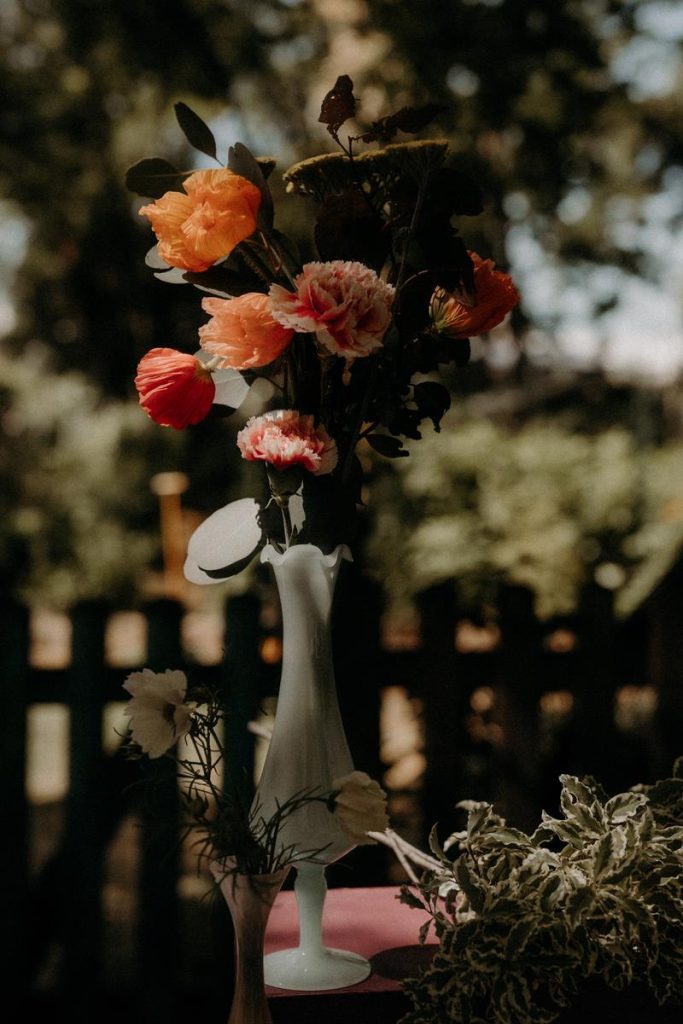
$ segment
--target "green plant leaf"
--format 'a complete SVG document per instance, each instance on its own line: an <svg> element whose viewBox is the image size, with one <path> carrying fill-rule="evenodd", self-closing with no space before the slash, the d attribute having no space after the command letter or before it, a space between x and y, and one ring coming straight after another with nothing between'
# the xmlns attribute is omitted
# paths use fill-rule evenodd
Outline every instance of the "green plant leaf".
<svg viewBox="0 0 683 1024"><path fill-rule="evenodd" d="M505 955L510 959L515 958L524 948L536 925L535 918L530 915L516 923L512 928L508 934L505 946Z"/></svg>
<svg viewBox="0 0 683 1024"><path fill-rule="evenodd" d="M128 169L125 178L126 187L135 194L156 199L161 198L167 191L182 191L182 185L189 172L182 172L165 159L153 157L141 160Z"/></svg>
<svg viewBox="0 0 683 1024"><path fill-rule="evenodd" d="M430 831L428 840L429 848L435 857L443 860L444 856L444 850L438 836L437 825L435 824Z"/></svg>
<svg viewBox="0 0 683 1024"><path fill-rule="evenodd" d="M228 169L246 179L259 189L261 197L257 220L258 226L268 232L273 228L274 210L272 195L262 169L254 156L244 144L238 142L230 148L228 154Z"/></svg>
<svg viewBox="0 0 683 1024"><path fill-rule="evenodd" d="M413 385L413 397L421 416L431 418L436 432L440 432L440 423L443 416L450 407L451 403L451 395L445 386L437 382L425 381Z"/></svg>
<svg viewBox="0 0 683 1024"><path fill-rule="evenodd" d="M593 869L596 877L600 877L611 865L614 859L614 840L611 833L607 833L596 843L593 862Z"/></svg>
<svg viewBox="0 0 683 1024"><path fill-rule="evenodd" d="M418 897L406 886L402 886L400 891L399 898L400 902L415 909L424 910L424 902Z"/></svg>
<svg viewBox="0 0 683 1024"><path fill-rule="evenodd" d="M216 142L213 133L200 116L195 113L188 105L182 102L174 104L174 109L177 121L188 141L195 149L215 159L217 158Z"/></svg>
<svg viewBox="0 0 683 1024"><path fill-rule="evenodd" d="M571 922L575 926L589 908L592 907L594 900L594 894L590 886L586 885L576 889L570 898L568 904L568 911Z"/></svg>
<svg viewBox="0 0 683 1024"><path fill-rule="evenodd" d="M542 911L547 912L551 910L554 902L553 898L557 893L562 884L562 880L559 873L554 873L543 882L538 894L539 901L539 905Z"/></svg>
<svg viewBox="0 0 683 1024"><path fill-rule="evenodd" d="M484 803L473 804L469 811L467 823L467 834L470 839L482 832L493 816L491 805Z"/></svg>
<svg viewBox="0 0 683 1024"><path fill-rule="evenodd" d="M393 458L406 457L410 454L404 447L402 442L397 438L387 434L367 434L366 439L371 448L379 454L387 458Z"/></svg>
<svg viewBox="0 0 683 1024"><path fill-rule="evenodd" d="M483 893L477 884L465 861L463 856L455 864L454 869L454 873L456 881L465 895L471 907L475 912L479 912L483 909L484 901Z"/></svg>
<svg viewBox="0 0 683 1024"><path fill-rule="evenodd" d="M336 139L339 128L349 119L355 115L356 101L353 95L353 83L349 75L342 75L337 78L334 86L328 92L323 99L318 121L326 125L330 134Z"/></svg>
<svg viewBox="0 0 683 1024"><path fill-rule="evenodd" d="M608 800L605 806L605 811L609 819L615 823L620 823L633 816L647 803L647 799L643 794L630 792L620 794Z"/></svg>

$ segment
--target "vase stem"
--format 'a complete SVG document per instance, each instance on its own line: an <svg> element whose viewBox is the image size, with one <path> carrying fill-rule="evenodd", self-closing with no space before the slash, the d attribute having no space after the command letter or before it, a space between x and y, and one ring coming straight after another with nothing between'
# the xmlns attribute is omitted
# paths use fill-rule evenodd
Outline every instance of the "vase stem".
<svg viewBox="0 0 683 1024"><path fill-rule="evenodd" d="M304 956L309 956L322 950L322 912L327 888L324 865L320 864L303 862L298 864L295 886L300 928L299 949Z"/></svg>

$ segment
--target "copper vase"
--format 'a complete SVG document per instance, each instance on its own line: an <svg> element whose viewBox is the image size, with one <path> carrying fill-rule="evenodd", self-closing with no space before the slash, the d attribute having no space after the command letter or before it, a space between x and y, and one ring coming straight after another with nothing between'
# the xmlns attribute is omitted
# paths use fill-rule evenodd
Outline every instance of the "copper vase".
<svg viewBox="0 0 683 1024"><path fill-rule="evenodd" d="M271 909L289 870L288 866L277 872L266 875L246 875L235 872L227 873L225 865L214 861L210 866L214 878L218 884L229 908L233 921L235 940L235 985L232 1005L227 1024L273 1024L265 994L263 962L265 933Z"/></svg>

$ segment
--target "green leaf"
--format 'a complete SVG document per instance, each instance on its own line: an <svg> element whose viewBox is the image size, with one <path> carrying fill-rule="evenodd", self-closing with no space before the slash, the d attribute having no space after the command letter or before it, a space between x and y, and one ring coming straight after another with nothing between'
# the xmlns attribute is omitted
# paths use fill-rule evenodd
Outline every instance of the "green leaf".
<svg viewBox="0 0 683 1024"><path fill-rule="evenodd" d="M179 102L174 105L176 118L180 127L190 144L196 149L216 160L217 155L215 139L213 133L200 116L184 103Z"/></svg>
<svg viewBox="0 0 683 1024"><path fill-rule="evenodd" d="M487 839L492 843L499 843L505 846L510 845L514 845L524 847L528 847L530 843L529 837L519 830L507 826L493 829L487 835Z"/></svg>
<svg viewBox="0 0 683 1024"><path fill-rule="evenodd" d="M585 837L576 823L554 819L548 816L544 818L543 828L550 831L561 840L574 846L583 847L585 841Z"/></svg>
<svg viewBox="0 0 683 1024"><path fill-rule="evenodd" d="M424 910L425 908L423 901L419 898L406 886L402 886L400 891L399 902L415 909Z"/></svg>
<svg viewBox="0 0 683 1024"><path fill-rule="evenodd" d="M163 260L161 258L158 253L158 247L156 244L147 251L145 258L145 265L155 270L162 271L168 269L169 265Z"/></svg>
<svg viewBox="0 0 683 1024"><path fill-rule="evenodd" d="M174 165L162 158L154 158L142 159L127 170L125 178L126 187L135 194L156 199L161 198L167 191L182 191L182 183L189 173L179 171Z"/></svg>
<svg viewBox="0 0 683 1024"><path fill-rule="evenodd" d="M596 793L582 780L574 776L563 774L558 777L564 790L581 803L591 805L595 800Z"/></svg>
<svg viewBox="0 0 683 1024"><path fill-rule="evenodd" d="M596 843L593 862L593 867L596 877L600 877L612 863L614 858L614 843L612 833L607 833Z"/></svg>
<svg viewBox="0 0 683 1024"><path fill-rule="evenodd" d="M610 799L605 806L605 811L609 819L615 823L620 823L633 816L647 803L647 799L643 794L630 792L619 794Z"/></svg>
<svg viewBox="0 0 683 1024"><path fill-rule="evenodd" d="M243 498L232 502L212 514L193 533L188 543L185 571L187 578L196 583L209 583L224 580L242 571L262 548L266 540L259 518L261 507L259 502L250 498Z"/></svg>
<svg viewBox="0 0 683 1024"><path fill-rule="evenodd" d="M629 917L640 926L646 928L652 932L656 931L656 927L649 909L643 904L636 899L628 896L622 896L620 901L625 911L625 916Z"/></svg>
<svg viewBox="0 0 683 1024"><path fill-rule="evenodd" d="M444 414L451 406L451 397L447 387L437 382L427 381L413 385L413 397L421 416L431 418L436 432L440 432L440 422Z"/></svg>
<svg viewBox="0 0 683 1024"><path fill-rule="evenodd" d="M318 121L326 125L331 135L336 138L339 129L346 121L355 115L356 101L353 95L353 83L348 75L342 75L337 78L334 86L323 98L321 109Z"/></svg>
<svg viewBox="0 0 683 1024"><path fill-rule="evenodd" d="M438 836L437 825L435 824L430 831L428 841L429 847L434 856L440 859L444 859L444 850Z"/></svg>
<svg viewBox="0 0 683 1024"><path fill-rule="evenodd" d="M367 434L366 439L371 448L379 454L388 458L408 457L409 453L404 447L402 442L399 439L387 434Z"/></svg>
<svg viewBox="0 0 683 1024"><path fill-rule="evenodd" d="M594 894L590 886L582 886L573 893L568 902L568 912L573 926L575 926L588 908L593 906L594 899Z"/></svg>
<svg viewBox="0 0 683 1024"><path fill-rule="evenodd" d="M484 901L484 896L467 866L463 856L455 864L454 869L454 873L456 881L464 893L472 909L478 913L483 909Z"/></svg>
<svg viewBox="0 0 683 1024"><path fill-rule="evenodd" d="M560 886L562 881L561 877L557 872L548 877L539 890L539 904L543 912L549 912L553 905L553 896L557 891Z"/></svg>
<svg viewBox="0 0 683 1024"><path fill-rule="evenodd" d="M512 959L524 948L535 927L535 919L531 915L517 922L512 928L508 935L505 947L505 953L508 958Z"/></svg>
<svg viewBox="0 0 683 1024"><path fill-rule="evenodd" d="M256 159L250 151L244 144L238 142L228 150L228 168L234 173L246 179L259 189L261 198L257 220L258 226L266 231L270 231L273 225L274 209L272 195L261 167Z"/></svg>
<svg viewBox="0 0 683 1024"><path fill-rule="evenodd" d="M437 114L445 110L442 106L434 103L430 103L420 107L404 107L395 113L384 117L372 123L371 128L360 136L360 140L366 143L377 141L388 142L400 131L405 133L416 134L429 124Z"/></svg>
<svg viewBox="0 0 683 1024"><path fill-rule="evenodd" d="M467 829L468 838L472 838L483 831L485 826L490 820L492 816L492 806L486 803L476 803L470 809L468 814Z"/></svg>

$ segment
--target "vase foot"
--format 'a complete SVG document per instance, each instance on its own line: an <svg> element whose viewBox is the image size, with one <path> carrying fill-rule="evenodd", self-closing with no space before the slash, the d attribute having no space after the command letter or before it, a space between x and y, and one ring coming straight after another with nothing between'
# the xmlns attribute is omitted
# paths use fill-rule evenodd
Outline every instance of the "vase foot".
<svg viewBox="0 0 683 1024"><path fill-rule="evenodd" d="M278 951L267 955L264 959L265 983L274 987L299 991L323 991L348 987L359 983L367 978L371 972L370 964L366 959L356 953L323 947L312 952L300 948Z"/></svg>

